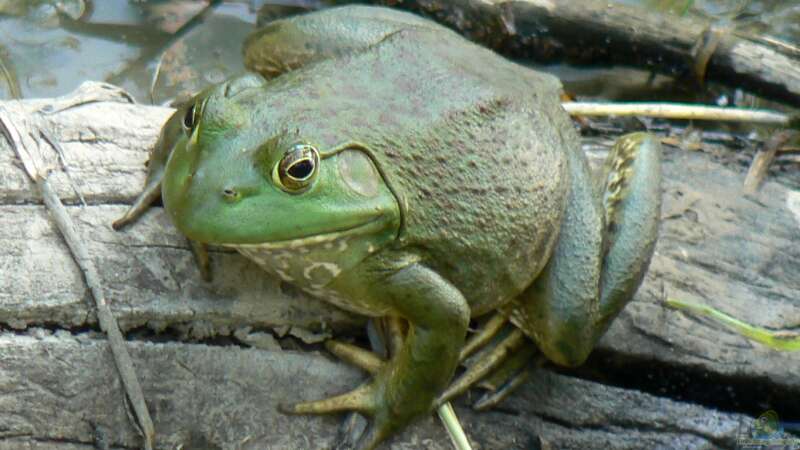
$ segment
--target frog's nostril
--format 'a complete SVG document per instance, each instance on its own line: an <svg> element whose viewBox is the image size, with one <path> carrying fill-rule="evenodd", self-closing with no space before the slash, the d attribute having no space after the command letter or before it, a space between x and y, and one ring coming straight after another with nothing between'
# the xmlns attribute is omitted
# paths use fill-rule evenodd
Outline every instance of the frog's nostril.
<svg viewBox="0 0 800 450"><path fill-rule="evenodd" d="M222 194L224 200L231 203L235 202L241 199L241 192L233 188L227 187L223 189Z"/></svg>

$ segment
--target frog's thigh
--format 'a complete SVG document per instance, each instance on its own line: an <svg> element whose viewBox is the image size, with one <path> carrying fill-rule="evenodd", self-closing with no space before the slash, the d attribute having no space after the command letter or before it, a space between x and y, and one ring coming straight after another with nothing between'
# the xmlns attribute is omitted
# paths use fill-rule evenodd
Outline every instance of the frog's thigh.
<svg viewBox="0 0 800 450"><path fill-rule="evenodd" d="M570 198L556 249L544 271L511 307L511 319L534 339L544 354L553 361L565 365L576 365L583 362L611 322L631 299L648 267L655 243L660 212L660 142L646 133L634 133L621 138L609 154L603 178L604 209L600 209L586 180L587 170L583 161L570 160L572 177Z"/></svg>
<svg viewBox="0 0 800 450"><path fill-rule="evenodd" d="M267 78L274 77L309 63L361 50L378 43L395 32L410 28L445 28L412 14L386 8L357 6L338 7L317 12L274 21L249 36L244 44L243 50L245 66Z"/></svg>
<svg viewBox="0 0 800 450"><path fill-rule="evenodd" d="M550 360L563 365L577 365L584 361L594 344L594 333L592 329L597 308L603 239L604 219L590 182L590 173L585 161L575 152L571 152L568 160L570 175L570 191L558 241L550 260L534 283L521 294L509 307L510 319L536 342L539 348Z"/></svg>

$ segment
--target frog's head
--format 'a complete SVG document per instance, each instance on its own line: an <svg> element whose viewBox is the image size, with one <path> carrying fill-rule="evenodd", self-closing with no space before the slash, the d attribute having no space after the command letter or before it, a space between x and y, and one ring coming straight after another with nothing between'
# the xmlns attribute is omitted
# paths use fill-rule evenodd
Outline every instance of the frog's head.
<svg viewBox="0 0 800 450"><path fill-rule="evenodd" d="M199 97L194 105L186 109L183 118L183 133L168 161L162 187L163 202L174 224L189 238L200 242L245 247L255 245L280 248L299 248L308 243L330 242L343 236L355 237L372 251L379 244L395 238L400 225L400 212L397 201L369 149L362 145L345 142L332 148L326 148L303 135L298 124L278 123L258 112L257 107L269 93L263 90L264 79L256 75L248 75L230 81Z"/></svg>

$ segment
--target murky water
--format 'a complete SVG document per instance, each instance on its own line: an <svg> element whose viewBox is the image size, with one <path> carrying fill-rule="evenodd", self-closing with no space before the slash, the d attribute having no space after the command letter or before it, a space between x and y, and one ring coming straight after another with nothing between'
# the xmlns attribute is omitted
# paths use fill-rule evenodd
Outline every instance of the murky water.
<svg viewBox="0 0 800 450"><path fill-rule="evenodd" d="M263 20L302 11L325 7L337 2L316 0L250 1L189 1L183 0L136 2L125 0L0 0L0 98L57 96L70 91L84 80L104 80L124 86L141 102L164 103L243 71L240 47L245 36L255 28L259 9ZM645 4L666 14L694 14L713 18L721 24L734 27L741 33L764 34L796 44L800 41L800 3L795 0L764 0L760 1L726 0L689 1L685 0L617 0L629 4ZM628 72L624 78L605 70L580 70L556 68L556 72L568 82L568 87L577 93L615 98L647 97L650 93L639 88L642 83L614 85L611 79L646 80L648 73Z"/></svg>

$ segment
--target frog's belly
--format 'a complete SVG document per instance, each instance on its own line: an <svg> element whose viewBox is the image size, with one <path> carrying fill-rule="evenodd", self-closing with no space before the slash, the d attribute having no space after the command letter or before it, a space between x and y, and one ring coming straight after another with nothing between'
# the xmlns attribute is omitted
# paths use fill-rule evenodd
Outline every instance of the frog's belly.
<svg viewBox="0 0 800 450"><path fill-rule="evenodd" d="M349 250L348 238L341 238L336 240L309 245L278 248L270 244L253 244L225 245L236 250L240 253L280 280L291 283L313 296L329 302L343 309L363 315L374 316L378 313L366 304L354 299L348 298L328 286L338 275L349 268L349 261L342 261L341 255Z"/></svg>

